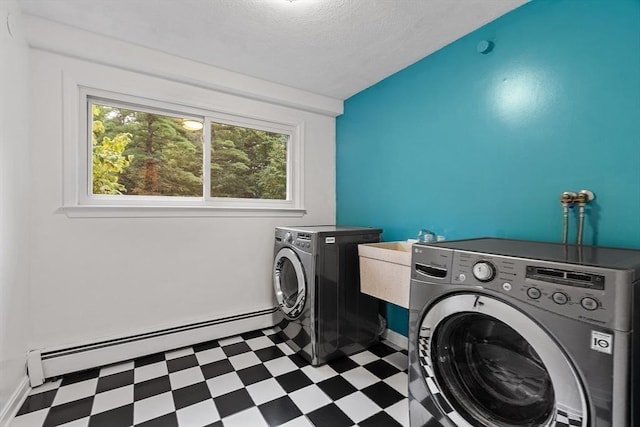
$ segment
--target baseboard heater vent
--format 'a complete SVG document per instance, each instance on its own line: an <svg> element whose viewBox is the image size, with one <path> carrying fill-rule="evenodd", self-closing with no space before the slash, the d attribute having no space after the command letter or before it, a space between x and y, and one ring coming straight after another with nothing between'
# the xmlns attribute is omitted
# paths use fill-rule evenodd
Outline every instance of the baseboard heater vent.
<svg viewBox="0 0 640 427"><path fill-rule="evenodd" d="M146 333L78 345L62 349L48 350L33 350L28 353L28 371L30 383L32 387L42 384L46 379L70 373L107 365L147 355L179 348L263 328L271 327L280 321L280 312L276 306L263 310L163 329Z"/></svg>

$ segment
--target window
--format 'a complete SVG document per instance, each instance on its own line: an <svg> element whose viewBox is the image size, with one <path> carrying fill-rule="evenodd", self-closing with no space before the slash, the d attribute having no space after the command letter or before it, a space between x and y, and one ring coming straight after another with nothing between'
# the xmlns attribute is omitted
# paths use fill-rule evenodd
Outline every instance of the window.
<svg viewBox="0 0 640 427"><path fill-rule="evenodd" d="M135 107L120 106L113 102L90 100L91 140L91 196L101 195L106 199L110 197L160 196L169 197L201 197L203 193L203 142L202 121L192 120L174 115L144 111Z"/></svg>
<svg viewBox="0 0 640 427"><path fill-rule="evenodd" d="M286 184L287 180L287 147L290 135L221 123L211 122L211 146L210 150L211 156L210 166L211 174L210 197L216 197L277 200L286 200L287 196Z"/></svg>
<svg viewBox="0 0 640 427"><path fill-rule="evenodd" d="M130 213L167 209L181 214L194 209L200 212L220 210L241 212L290 211L302 212L300 185L300 124L278 123L141 98L112 94L97 90L83 90L80 98L87 108L81 109L81 135L87 135L80 139L77 207L94 207L123 209Z"/></svg>

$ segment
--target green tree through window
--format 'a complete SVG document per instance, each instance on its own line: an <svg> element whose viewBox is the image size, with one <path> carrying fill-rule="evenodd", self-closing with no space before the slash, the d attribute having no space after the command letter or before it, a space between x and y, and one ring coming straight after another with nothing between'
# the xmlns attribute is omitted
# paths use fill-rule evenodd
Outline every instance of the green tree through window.
<svg viewBox="0 0 640 427"><path fill-rule="evenodd" d="M125 132L116 134L111 137L105 135L105 129L103 121L107 112L104 107L92 105L92 148L93 194L121 194L127 191L126 187L118 181L120 176L129 165L132 159L131 155L124 155L123 153L131 140L131 134Z"/></svg>
<svg viewBox="0 0 640 427"><path fill-rule="evenodd" d="M137 196L168 196L203 197L203 130L186 130L183 117L140 111L93 102L91 106L93 138L92 186L93 194ZM287 150L289 135L216 122L210 122L211 139L210 186L210 197L225 198L287 200Z"/></svg>
<svg viewBox="0 0 640 427"><path fill-rule="evenodd" d="M219 123L211 123L211 197L249 198L254 199L286 199L286 152L288 139L288 135Z"/></svg>

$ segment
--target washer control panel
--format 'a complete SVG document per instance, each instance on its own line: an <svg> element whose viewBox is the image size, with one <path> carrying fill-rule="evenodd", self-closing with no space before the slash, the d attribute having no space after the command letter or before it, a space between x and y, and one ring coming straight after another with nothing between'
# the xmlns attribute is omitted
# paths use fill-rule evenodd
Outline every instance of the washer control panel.
<svg viewBox="0 0 640 427"><path fill-rule="evenodd" d="M588 267L577 266L549 267L544 261L528 260L460 251L454 251L452 259L450 283L466 284L472 286L480 286L497 291L536 306L582 320L587 320L595 323L604 324L610 321L613 302L613 292L608 293L606 287L606 273L589 271Z"/></svg>
<svg viewBox="0 0 640 427"><path fill-rule="evenodd" d="M600 325L609 325L614 321L616 292L624 294L625 289L616 287L619 271L590 266L488 254L459 250L426 246L422 248L414 245L412 264L412 279L424 282L459 285L471 288L487 289L528 304L578 320Z"/></svg>

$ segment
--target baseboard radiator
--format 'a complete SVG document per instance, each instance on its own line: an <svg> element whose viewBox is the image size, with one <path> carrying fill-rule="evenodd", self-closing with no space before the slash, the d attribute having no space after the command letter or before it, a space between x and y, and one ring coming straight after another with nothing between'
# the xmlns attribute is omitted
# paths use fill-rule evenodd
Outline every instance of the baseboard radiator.
<svg viewBox="0 0 640 427"><path fill-rule="evenodd" d="M34 350L29 352L27 363L29 379L31 387L42 384L44 380L66 374L128 360L147 355L185 347L254 330L272 327L280 321L281 313L276 307L253 312L173 327L146 333L78 345L62 349L46 350Z"/></svg>

